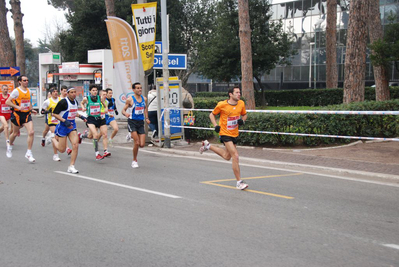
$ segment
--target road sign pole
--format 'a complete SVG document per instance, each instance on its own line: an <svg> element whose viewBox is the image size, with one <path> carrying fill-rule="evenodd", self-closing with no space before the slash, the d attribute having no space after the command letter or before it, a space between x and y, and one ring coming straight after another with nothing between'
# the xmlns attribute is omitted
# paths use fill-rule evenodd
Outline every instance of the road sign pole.
<svg viewBox="0 0 399 267"><path fill-rule="evenodd" d="M167 21L167 17L166 0L161 0L161 13L162 35L162 42L163 52L162 50L163 58L163 79L164 101L164 136L165 134L164 141L164 147L169 148L171 147L170 120L170 114L168 109L169 107L169 77L168 62L169 44L168 40Z"/></svg>

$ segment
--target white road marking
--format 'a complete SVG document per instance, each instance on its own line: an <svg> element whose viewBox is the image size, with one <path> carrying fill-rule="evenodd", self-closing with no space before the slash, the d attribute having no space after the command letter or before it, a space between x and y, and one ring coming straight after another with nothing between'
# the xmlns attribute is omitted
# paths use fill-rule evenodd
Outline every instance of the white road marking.
<svg viewBox="0 0 399 267"><path fill-rule="evenodd" d="M58 171L54 171L57 173L71 176L96 182L102 183L106 184L120 187L129 189L143 192L157 195L171 198L178 199L183 197L164 193L156 191L144 189L142 188L134 187L118 183L111 182L103 180L93 178L76 174L74 174L66 172Z"/></svg>
<svg viewBox="0 0 399 267"><path fill-rule="evenodd" d="M399 245L395 244L382 244L383 246L395 249L399 250Z"/></svg>

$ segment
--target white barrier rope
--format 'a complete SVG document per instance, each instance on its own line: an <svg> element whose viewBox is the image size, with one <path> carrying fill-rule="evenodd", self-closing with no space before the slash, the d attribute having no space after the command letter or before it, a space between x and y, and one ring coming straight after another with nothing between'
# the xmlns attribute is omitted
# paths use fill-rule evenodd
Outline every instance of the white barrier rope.
<svg viewBox="0 0 399 267"><path fill-rule="evenodd" d="M247 112L270 113L275 113L298 114L329 114L352 115L399 115L399 111L319 111L301 111L279 110L247 110ZM394 141L399 141L399 138L391 138L369 137L350 136L336 135L310 134L302 133L295 133L277 132L263 131L243 130L239 130L239 132L246 133L254 133L282 135L310 137L335 138L347 139L366 140ZM170 127L181 128L185 128L203 130L214 130L214 128L199 127L187 126L180 126L170 125ZM176 109L180 110L197 111L208 111L212 112L212 109L196 109L174 108L169 108L169 110Z"/></svg>
<svg viewBox="0 0 399 267"><path fill-rule="evenodd" d="M320 114L341 115L399 115L399 111L334 111L312 110L302 111L290 110L247 110L247 112L254 113L269 113L302 114ZM175 108L169 108L169 110L176 109L178 109L188 111L208 111L212 113L213 109L195 109Z"/></svg>

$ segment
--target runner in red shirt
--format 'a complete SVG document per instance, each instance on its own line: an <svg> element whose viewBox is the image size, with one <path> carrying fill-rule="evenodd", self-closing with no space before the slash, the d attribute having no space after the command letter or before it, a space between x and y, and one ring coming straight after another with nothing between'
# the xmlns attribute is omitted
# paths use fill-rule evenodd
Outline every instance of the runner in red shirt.
<svg viewBox="0 0 399 267"><path fill-rule="evenodd" d="M7 105L6 102L9 97L8 90L8 85L2 85L2 92L0 95L0 123L1 121L2 125L0 128L0 133L4 131L4 134L6 138L7 150L6 156L10 158L12 156L8 152L10 144L9 137L9 130L8 121L10 120L12 111L10 106Z"/></svg>

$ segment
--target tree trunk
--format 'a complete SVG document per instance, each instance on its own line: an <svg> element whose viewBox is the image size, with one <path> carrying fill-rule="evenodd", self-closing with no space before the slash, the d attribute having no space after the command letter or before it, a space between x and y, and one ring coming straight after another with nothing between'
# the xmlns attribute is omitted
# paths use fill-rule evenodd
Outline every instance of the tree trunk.
<svg viewBox="0 0 399 267"><path fill-rule="evenodd" d="M350 10L349 19L346 48L345 69L344 92L344 97L343 99L344 103L357 102L364 101L365 80L366 60L367 32L367 25L369 6L369 0L351 0L350 5Z"/></svg>
<svg viewBox="0 0 399 267"><path fill-rule="evenodd" d="M0 0L0 25L2 25L0 28L0 66L3 67L10 67L15 66L15 60L11 42L7 25L7 16L6 18L7 12L6 4L5 0Z"/></svg>
<svg viewBox="0 0 399 267"><path fill-rule="evenodd" d="M251 33L249 17L249 11L248 0L238 0L239 26L240 50L241 54L242 90L243 97L246 99L246 105L247 109L255 109L255 105L253 83L252 55L251 40Z"/></svg>
<svg viewBox="0 0 399 267"><path fill-rule="evenodd" d="M107 16L116 16L115 9L115 7L114 0L105 0L106 10Z"/></svg>
<svg viewBox="0 0 399 267"><path fill-rule="evenodd" d="M387 66L383 65L378 66L373 66L374 72L375 85L376 95L376 101L381 101L390 100L389 81ZM379 1L370 1L368 27L369 31L370 43L373 43L379 39L383 39L383 30L381 22L379 5Z"/></svg>
<svg viewBox="0 0 399 267"><path fill-rule="evenodd" d="M327 16L326 39L326 80L327 78L326 84L327 88L338 88L338 75L336 57L336 36L337 4L337 0L327 0Z"/></svg>
<svg viewBox="0 0 399 267"><path fill-rule="evenodd" d="M10 0L12 17L14 21L15 46L16 50L16 63L20 68L20 72L25 75L25 71L26 65L25 67L25 62L24 37L24 33L22 21L23 14L21 12L20 0Z"/></svg>

